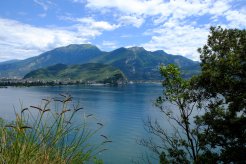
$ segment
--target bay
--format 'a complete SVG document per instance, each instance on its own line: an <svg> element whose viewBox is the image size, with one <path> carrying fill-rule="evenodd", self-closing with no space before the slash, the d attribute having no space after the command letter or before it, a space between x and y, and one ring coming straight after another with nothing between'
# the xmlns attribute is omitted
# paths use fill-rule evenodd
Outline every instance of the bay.
<svg viewBox="0 0 246 164"><path fill-rule="evenodd" d="M0 117L1 117L7 120L13 120L15 116L15 111L18 112L21 108L30 106L40 104L42 98L51 97L55 97L61 93L67 93L72 95L75 101L78 101L84 109L86 113L93 115L104 124L103 128L99 131L97 135L103 134L112 140L113 142L105 146L108 150L97 155L99 159L103 159L106 164L123 164L130 163L137 160L146 153L151 153L136 143L137 139L146 137L148 134L145 132L143 123L149 116L153 118L159 118L160 114L157 108L153 104L155 99L162 94L162 88L160 84L130 84L130 85L114 87L106 86L66 86L44 87L27 87L19 88L15 87L3 88L0 89ZM152 159L153 163L157 162L156 160Z"/></svg>

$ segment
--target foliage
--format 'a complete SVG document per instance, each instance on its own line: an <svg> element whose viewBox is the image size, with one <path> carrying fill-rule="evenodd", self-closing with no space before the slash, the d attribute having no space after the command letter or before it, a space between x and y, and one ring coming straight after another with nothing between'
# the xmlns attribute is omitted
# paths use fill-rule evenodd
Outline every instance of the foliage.
<svg viewBox="0 0 246 164"><path fill-rule="evenodd" d="M44 68L33 71L25 75L24 79L29 79L45 81L52 81L50 80L57 81L63 81L67 80L68 82L71 81L76 81L86 83L89 81L91 82L112 83L116 83L119 81L126 82L127 80L124 74L118 69L110 65L106 65L97 63L87 63L89 64L75 65L69 65L59 64Z"/></svg>
<svg viewBox="0 0 246 164"><path fill-rule="evenodd" d="M94 161L96 163L102 163L102 161L93 157L98 153L101 152L101 146L107 142L104 141L97 144L89 143L89 140L100 130L102 126L99 126L95 129L89 128L88 124L86 120L90 116L84 116L80 113L81 109L78 104L72 104L72 97L68 95L61 95L61 98L51 99L43 99L44 104L40 106L32 106L22 109L21 113L16 115L16 120L11 123L4 122L0 128L0 163L21 163L30 164L34 163L39 164L44 163L48 164L57 163L83 163L86 161ZM80 117L80 121L75 122L75 117ZM58 109L56 110L52 109L54 105Z"/></svg>
<svg viewBox="0 0 246 164"><path fill-rule="evenodd" d="M179 69L175 65L162 66L160 70L164 78L163 85L164 89L163 96L159 97L156 103L160 110L168 119L170 124L173 129L171 131L163 128L157 121L148 120L146 124L148 132L154 136L159 138L160 143L155 143L153 138L146 140L142 140L141 144L148 147L159 155L160 163L222 163L245 163L246 159L245 153L246 151L246 61L246 30L230 29L226 29L211 27L207 43L203 48L197 49L201 54L201 74L188 80L183 79L180 75ZM173 107L165 106L166 102L174 105Z"/></svg>
<svg viewBox="0 0 246 164"><path fill-rule="evenodd" d="M202 158L205 154L206 148L200 141L199 131L207 130L200 124L195 124L193 116L195 116L195 110L199 110L201 107L200 101L196 98L200 95L196 91L191 88L190 80L186 80L181 77L180 69L174 65L171 64L167 66L161 66L160 71L165 78L163 82L164 89L163 96L159 97L156 102L156 105L168 120L172 129L170 130L165 129L161 126L157 120L153 122L149 119L145 124L147 131L158 139L151 138L147 140L145 138L139 143L149 148L158 155L160 159L160 163L166 163L167 161L173 163L197 163L201 162ZM164 106L168 101L171 105ZM212 157L210 162L214 161ZM158 140L162 142L154 142Z"/></svg>
<svg viewBox="0 0 246 164"><path fill-rule="evenodd" d="M200 118L203 124L209 127L209 131L205 138L206 144L211 146L220 150L220 156L219 160L226 163L235 162L245 162L246 158L245 154L246 150L246 30L232 29L224 29L220 27L211 27L207 43L204 47L199 49L201 56L201 62L202 70L200 75L195 80L197 87L204 90L203 94L208 101L209 101L206 107L206 112L203 117Z"/></svg>

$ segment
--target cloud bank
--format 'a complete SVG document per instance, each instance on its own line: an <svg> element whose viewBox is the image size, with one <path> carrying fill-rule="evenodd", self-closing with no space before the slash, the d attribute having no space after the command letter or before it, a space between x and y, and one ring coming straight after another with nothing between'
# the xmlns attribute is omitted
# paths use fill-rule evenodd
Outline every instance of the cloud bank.
<svg viewBox="0 0 246 164"><path fill-rule="evenodd" d="M90 18L86 18L77 20L77 23L71 26L67 27L38 27L27 24L22 23L14 20L0 18L0 28L1 26L0 35L0 61L3 61L13 59L24 59L32 56L41 54L41 53L59 46L64 46L75 43L90 43L89 40L98 36L102 34L103 31L108 31L112 30L116 28L116 26L112 25L107 22L100 21L96 21Z"/></svg>
<svg viewBox="0 0 246 164"><path fill-rule="evenodd" d="M0 17L0 61L12 59L22 59L36 55L56 47L68 45L68 44L95 43L101 48L105 47L113 49L118 46L121 47L124 41L124 46L136 45L145 47L148 50L156 50L161 49L172 54L182 55L194 60L199 60L199 56L197 49L205 44L210 26L221 26L227 28L233 28L246 29L246 0L149 0L73 0L67 1L68 3L81 6L81 14L63 12L58 3L47 0L43 1L39 0L35 0L32 2L43 9L44 13L39 14L39 17L49 17L49 12L58 8L65 15L57 15L57 21L66 22L61 27L61 23L55 24L51 26L29 24L9 18ZM125 44L127 40L132 41L129 45Z"/></svg>
<svg viewBox="0 0 246 164"><path fill-rule="evenodd" d="M190 0L172 0L168 1L158 0L100 0L101 1L93 0L87 0L86 7L92 10L96 10L111 9L112 11L120 13L118 20L121 21L130 22L137 27L140 28L148 18L154 25L150 28L146 29L145 35L151 36L150 40L140 45L143 46L147 49L152 50L162 49L169 53L182 55L194 60L199 60L199 55L197 52L197 48L205 44L210 26L215 26L219 25L228 28L246 28L246 2L243 0ZM135 19L130 16L135 15Z"/></svg>

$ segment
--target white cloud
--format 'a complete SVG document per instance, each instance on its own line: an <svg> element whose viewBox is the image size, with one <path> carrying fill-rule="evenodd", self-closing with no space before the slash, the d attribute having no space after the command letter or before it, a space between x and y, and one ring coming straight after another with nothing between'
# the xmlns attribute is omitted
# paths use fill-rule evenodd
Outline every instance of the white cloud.
<svg viewBox="0 0 246 164"><path fill-rule="evenodd" d="M144 23L144 19L141 17L127 15L125 16L121 16L119 19L120 24L123 25L131 25L138 28Z"/></svg>
<svg viewBox="0 0 246 164"><path fill-rule="evenodd" d="M197 49L198 47L202 47L206 42L207 37L208 33L208 29L204 27L205 28L196 28L189 25L179 26L172 25L167 24L169 25L164 25L158 28L153 30L151 34L152 36L151 40L148 42L142 45L144 47L149 50L155 50L160 49L164 50L168 53L178 55L182 55L194 60L199 60L199 54L197 53Z"/></svg>
<svg viewBox="0 0 246 164"><path fill-rule="evenodd" d="M180 1L170 0L169 2L165 2L161 0L113 0L115 1L107 0L99 0L101 1L93 0L87 0L87 7L93 9L110 8L114 8L118 10L123 13L131 14L152 16L157 15L163 16L167 17L173 14L177 17L183 17L187 15L193 15L191 14L196 13L200 12L209 7L209 1L205 1L189 0L191 1L179 0Z"/></svg>
<svg viewBox="0 0 246 164"><path fill-rule="evenodd" d="M169 17L182 20L191 16L199 16L207 14L219 16L224 15L226 11L228 11L231 7L231 3L234 0L219 0L221 1L213 0L172 0L168 1L158 0L113 0L115 1L107 0L87 0L87 7L93 10L101 10L107 8L111 9L115 9L119 11L124 15L137 15L139 19L140 17L143 18L147 16L155 17L154 22L155 24L164 23Z"/></svg>
<svg viewBox="0 0 246 164"><path fill-rule="evenodd" d="M74 43L88 43L90 39L91 39L101 34L103 30L111 30L114 28L105 22L97 22L89 21L90 26L86 26L87 23L83 24L77 24L64 29L60 28L51 28L37 27L26 24L13 20L0 18L0 50L1 48L0 55L1 56L0 60L18 59L22 59L36 55L59 46L63 46Z"/></svg>
<svg viewBox="0 0 246 164"><path fill-rule="evenodd" d="M246 28L246 10L244 9L239 10L234 8L235 3L239 2L246 5L244 0L240 0L236 1L232 0L173 0L166 1L162 0L113 0L115 1L107 0L87 0L86 6L92 10L99 11L105 9L113 9L119 13L118 20L124 25L133 25L140 28L145 21L146 23L146 19L153 21L147 23L152 24L155 26L150 26L145 30L144 34L150 35L151 39L141 45L150 50L163 49L169 53L182 55L195 60L199 60L199 55L196 48L200 47L206 43L208 33L210 25L220 25L224 27L235 28ZM244 8L242 4L240 8Z"/></svg>
<svg viewBox="0 0 246 164"><path fill-rule="evenodd" d="M79 26L79 23L82 27L82 25L85 26L89 27L91 29L104 30L109 31L114 30L119 27L119 25L113 24L111 24L105 21L97 21L94 19L90 17L79 18L67 17L60 17L60 19L71 21L78 23Z"/></svg>
<svg viewBox="0 0 246 164"><path fill-rule="evenodd" d="M92 18L88 17L90 18L80 18L76 19L78 22L83 23L89 27L94 29L105 30L110 31L115 29L119 27L119 26L115 24L111 24L107 22L103 21L96 21Z"/></svg>
<svg viewBox="0 0 246 164"><path fill-rule="evenodd" d="M226 17L226 19L230 22L229 25L230 28L238 28L236 27L246 28L246 8L245 10L235 11L236 10L232 11L228 11L225 13Z"/></svg>
<svg viewBox="0 0 246 164"><path fill-rule="evenodd" d="M105 8L116 8L123 12L130 13L138 13L146 10L145 8L139 0L113 0L115 1L109 0L99 0L101 1L95 0L87 0L87 4L86 6L90 8L94 8L98 9Z"/></svg>
<svg viewBox="0 0 246 164"><path fill-rule="evenodd" d="M219 15L223 15L224 13L225 12L230 9L231 6L229 5L229 1L215 1L211 6L210 10L209 8L208 11L210 14L218 16Z"/></svg>

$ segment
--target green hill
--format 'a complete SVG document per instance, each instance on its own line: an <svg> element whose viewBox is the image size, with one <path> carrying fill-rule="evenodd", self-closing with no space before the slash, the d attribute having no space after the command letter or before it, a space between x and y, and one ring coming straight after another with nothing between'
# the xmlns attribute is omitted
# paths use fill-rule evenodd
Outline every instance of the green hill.
<svg viewBox="0 0 246 164"><path fill-rule="evenodd" d="M55 80L62 81L70 81L89 82L110 83L125 83L127 80L124 74L118 69L112 66L108 65L101 64L95 63L87 63L89 64L75 65L71 65L57 64L46 68L38 69L34 71L32 71L24 76L24 79L40 80L47 81L51 81Z"/></svg>

